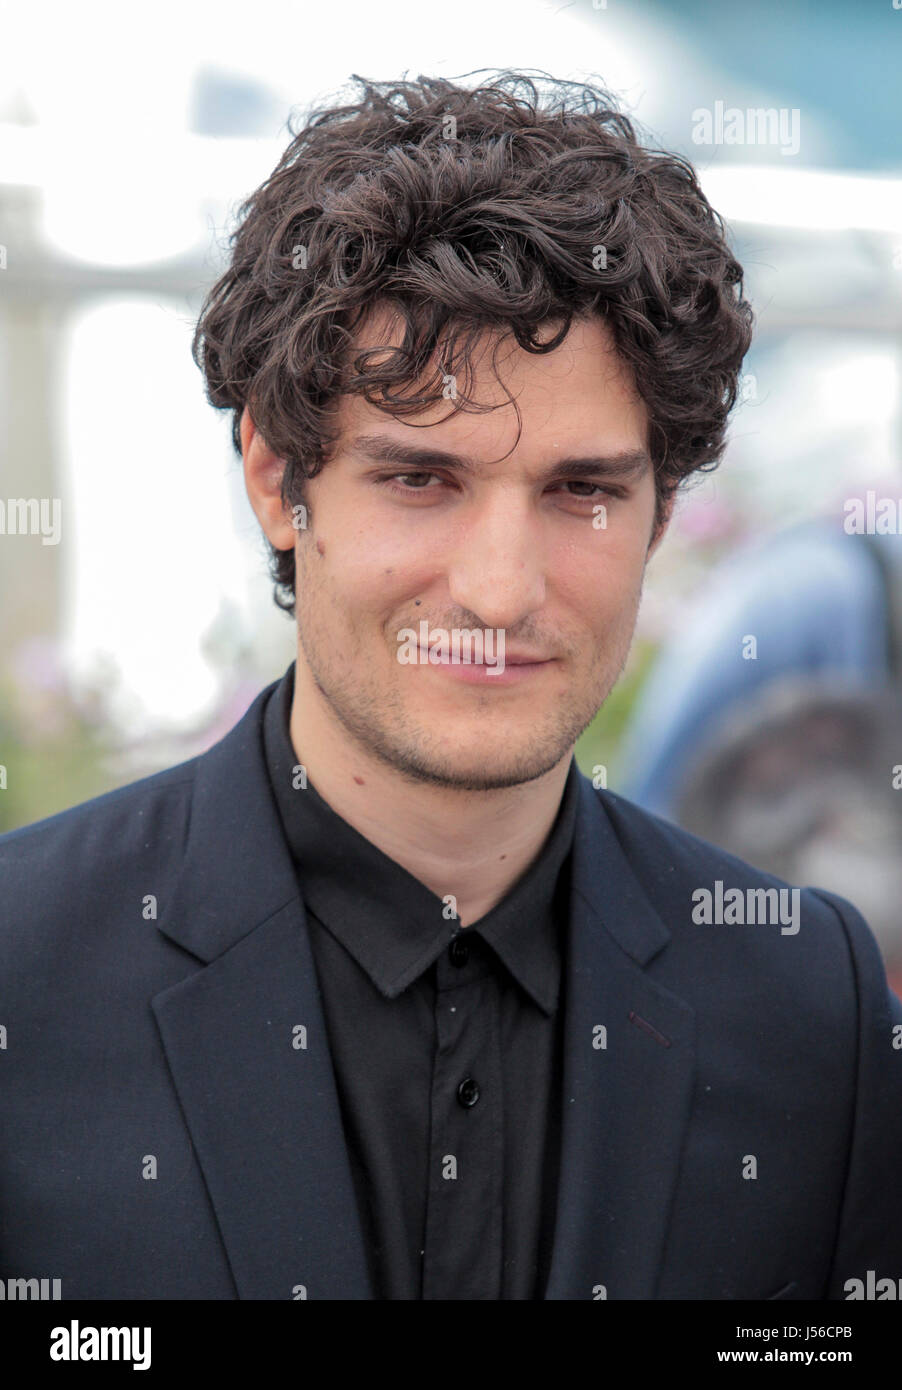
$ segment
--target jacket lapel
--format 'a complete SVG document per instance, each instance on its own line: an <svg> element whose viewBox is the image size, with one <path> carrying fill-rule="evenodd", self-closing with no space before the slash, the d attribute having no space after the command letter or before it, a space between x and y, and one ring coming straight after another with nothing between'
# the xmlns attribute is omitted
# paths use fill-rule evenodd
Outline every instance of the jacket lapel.
<svg viewBox="0 0 902 1390"><path fill-rule="evenodd" d="M233 731L198 760L185 860L171 902L160 901L158 927L206 965L155 997L153 1005L168 1063L204 1177L240 1299L369 1299L373 1297L303 906L266 775L260 720L268 686Z"/></svg>
<svg viewBox="0 0 902 1390"><path fill-rule="evenodd" d="M694 1012L688 1004L654 982L643 969L670 940L670 933L646 897L591 783L583 777L573 856L568 955L565 971L565 1046L561 1166L551 1270L545 1294L546 1300L613 1299L654 1299L694 1080Z"/></svg>

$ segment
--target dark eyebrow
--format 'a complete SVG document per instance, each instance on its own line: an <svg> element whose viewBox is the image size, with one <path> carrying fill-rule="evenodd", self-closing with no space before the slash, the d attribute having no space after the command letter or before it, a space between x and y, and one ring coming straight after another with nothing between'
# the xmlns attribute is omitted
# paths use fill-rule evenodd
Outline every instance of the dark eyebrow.
<svg viewBox="0 0 902 1390"><path fill-rule="evenodd" d="M365 459L394 466L408 472L427 472L440 469L444 471L471 474L478 471L478 464L468 457L435 448L403 443L385 434L359 436L350 443L349 452ZM652 463L646 449L634 449L609 454L556 459L543 476L545 481L603 476L611 480L631 481L641 476Z"/></svg>

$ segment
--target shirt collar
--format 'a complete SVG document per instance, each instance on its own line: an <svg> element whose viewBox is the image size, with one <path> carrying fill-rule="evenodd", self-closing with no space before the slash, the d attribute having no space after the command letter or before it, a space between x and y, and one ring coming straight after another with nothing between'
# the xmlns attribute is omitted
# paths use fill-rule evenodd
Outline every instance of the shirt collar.
<svg viewBox="0 0 902 1390"><path fill-rule="evenodd" d="M322 924L341 942L385 997L394 998L432 964L460 928L456 920L443 917L444 901L340 817L308 782L305 789L293 785L298 760L288 733L295 675L293 662L267 701L263 725L266 762L286 840L299 874L304 902ZM562 872L569 857L577 812L579 771L572 758L556 821L540 853L507 895L489 912L465 931L479 932L534 1001L548 1016L556 1010L561 979L561 926L567 919L569 874Z"/></svg>

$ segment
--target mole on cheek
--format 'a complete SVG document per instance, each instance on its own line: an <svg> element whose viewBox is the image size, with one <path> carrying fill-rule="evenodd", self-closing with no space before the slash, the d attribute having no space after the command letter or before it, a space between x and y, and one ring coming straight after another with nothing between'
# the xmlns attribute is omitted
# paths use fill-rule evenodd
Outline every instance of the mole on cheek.
<svg viewBox="0 0 902 1390"><path fill-rule="evenodd" d="M325 549L324 542L320 539L318 539L316 545L317 551L322 557L325 553Z"/></svg>

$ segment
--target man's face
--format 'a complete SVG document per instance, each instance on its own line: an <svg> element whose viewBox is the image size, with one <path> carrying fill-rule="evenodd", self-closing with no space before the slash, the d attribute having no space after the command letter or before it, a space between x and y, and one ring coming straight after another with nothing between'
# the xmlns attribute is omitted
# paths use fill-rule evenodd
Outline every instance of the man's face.
<svg viewBox="0 0 902 1390"><path fill-rule="evenodd" d="M475 790L515 785L537 778L559 763L594 716L621 672L632 638L653 528L655 496L652 468L645 458L647 414L603 324L595 319L575 322L565 342L550 355L530 355L514 344L497 354L502 380L519 403L523 431L515 448L517 419L510 403L485 414L452 414L447 400L414 417L394 418L358 397L342 396L338 408L339 446L307 488L308 524L296 539L299 698L320 698L360 750L416 781ZM490 366L490 342L483 342L472 387L479 402L505 401ZM388 320L375 315L360 346L394 340ZM483 633L485 665L466 664L479 650L463 631ZM390 445L429 453L430 457L387 456ZM430 661L444 632L451 661ZM599 460L559 471L563 460ZM463 456L470 468L453 467L453 456Z"/></svg>

